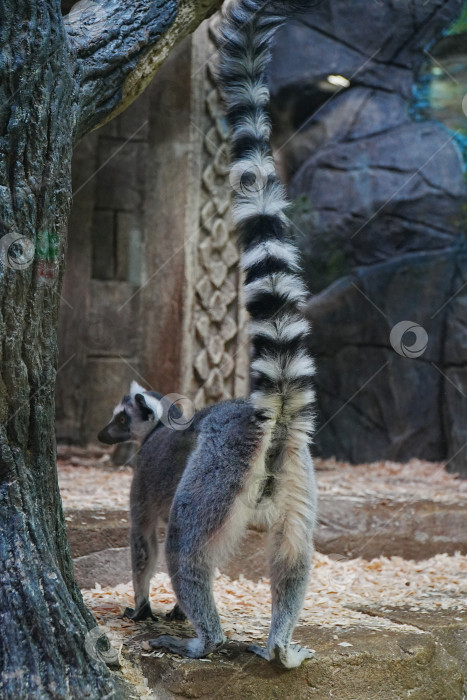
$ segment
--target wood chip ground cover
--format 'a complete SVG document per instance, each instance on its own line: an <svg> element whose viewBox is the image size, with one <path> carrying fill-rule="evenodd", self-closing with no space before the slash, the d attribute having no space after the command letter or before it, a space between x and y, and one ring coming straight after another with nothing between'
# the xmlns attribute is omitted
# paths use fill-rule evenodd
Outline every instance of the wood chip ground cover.
<svg viewBox="0 0 467 700"><path fill-rule="evenodd" d="M419 628L395 623L383 617L377 617L360 612L358 608L373 606L381 610L398 606L418 611L455 610L464 611L467 604L467 557L460 554L453 555L439 554L427 560L415 562L396 557L381 557L368 561L360 558L349 560L316 553L304 608L298 624L332 628L338 631L356 626L370 630L386 630L395 629L421 633ZM467 483L445 472L442 465L415 460L405 464L384 461L369 465L348 465L329 460L317 462L317 476L320 495L342 495L367 499L378 498L390 501L427 500L458 503L467 500ZM108 451L98 449L92 453L66 448L59 455L59 479L65 511L69 513L76 509L127 509L132 469L127 467L112 468ZM236 581L218 573L214 583L214 592L224 630L228 638L247 644L253 641L261 642L266 639L270 618L269 580L253 582L241 576ZM110 588L97 587L83 592L85 600L109 635L114 646L144 654L161 655L143 644L142 636L156 626L156 634L160 633L161 623L145 622L136 624L121 618L124 607L133 605L133 587L129 583ZM156 613L164 614L170 610L175 600L168 576L159 572L153 579L151 587L151 604ZM182 635L188 631L186 625L170 623L166 625Z"/></svg>
<svg viewBox="0 0 467 700"><path fill-rule="evenodd" d="M439 610L464 611L467 603L467 557L459 554L452 556L441 554L421 562L407 561L398 557L374 559L370 561L359 559L336 561L326 555L315 554L313 569L304 607L298 624L341 629L357 626L373 630L395 629L421 633L418 628L393 622L383 617L377 617L360 612L355 608L374 605L381 609L398 606L415 610L435 611ZM214 593L225 633L229 639L247 643L266 640L270 618L270 595L268 578L253 582L242 577L235 581L218 573L214 582ZM110 588L97 587L83 592L85 601L100 623L104 625L115 645L144 651L141 647L141 632L155 627L153 622L136 624L121 618L124 607L133 605L133 586L129 583ZM173 607L175 600L168 575L159 572L153 579L151 587L151 604L156 613L165 614Z"/></svg>
<svg viewBox="0 0 467 700"><path fill-rule="evenodd" d="M428 500L446 503L467 501L467 480L459 480L456 475L446 473L443 463L432 463L414 459L405 464L383 461L370 464L352 465L332 460L316 460L319 496L344 495L361 499L379 498L389 501L413 501ZM95 448L90 452L83 449L62 447L59 451L58 466L60 489L65 510L82 509L88 510L105 508L115 510L128 509L129 493L133 471L130 467L112 467L110 452L107 448Z"/></svg>

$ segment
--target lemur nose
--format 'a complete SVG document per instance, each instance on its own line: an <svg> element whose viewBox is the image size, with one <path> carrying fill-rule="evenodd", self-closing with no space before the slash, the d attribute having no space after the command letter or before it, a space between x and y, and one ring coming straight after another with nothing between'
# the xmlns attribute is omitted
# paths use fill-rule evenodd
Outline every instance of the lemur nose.
<svg viewBox="0 0 467 700"><path fill-rule="evenodd" d="M99 432L97 436L99 441L100 441L106 444L113 444L113 442L110 436L107 431L107 427L106 427Z"/></svg>

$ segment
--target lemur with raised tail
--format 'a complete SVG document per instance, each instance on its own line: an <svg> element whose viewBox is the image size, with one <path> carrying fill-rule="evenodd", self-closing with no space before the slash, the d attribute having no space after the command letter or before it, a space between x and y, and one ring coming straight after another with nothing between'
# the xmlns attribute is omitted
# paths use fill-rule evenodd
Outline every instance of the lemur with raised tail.
<svg viewBox="0 0 467 700"><path fill-rule="evenodd" d="M184 639L164 635L150 641L151 647L194 658L203 657L222 646L225 640L212 592L213 571L235 550L250 523L262 522L269 530L269 562L273 615L266 649L253 644L248 649L284 668L294 668L313 654L290 640L303 604L310 572L316 514L316 494L313 465L309 449L313 428L313 385L314 364L307 350L308 324L301 311L307 292L300 278L299 256L288 229L286 194L275 172L270 143L269 96L265 75L275 32L292 13L312 3L236 0L230 5L220 31L219 44L220 59L219 80L223 90L232 137L232 179L235 183L234 215L243 252L241 264L245 274L245 300L250 316L251 354L251 389L248 399L223 402L197 414L188 432L174 431L170 440L166 428L156 423L161 411L156 396L143 391L132 391L127 402L149 426L140 454L146 460L165 461L167 478L172 480L173 501L170 509L166 540L166 559L178 605L192 623L197 637ZM151 566L135 579L136 614L148 612L148 590ZM147 551L151 551L154 536L146 524L144 534L136 523ZM132 523L140 517L137 504L132 504Z"/></svg>

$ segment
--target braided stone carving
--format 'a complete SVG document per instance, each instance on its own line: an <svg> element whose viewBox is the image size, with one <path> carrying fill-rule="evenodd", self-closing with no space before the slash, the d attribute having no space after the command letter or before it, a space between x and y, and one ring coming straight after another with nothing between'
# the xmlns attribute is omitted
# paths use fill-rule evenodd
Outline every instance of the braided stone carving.
<svg viewBox="0 0 467 700"><path fill-rule="evenodd" d="M230 212L231 194L228 176L229 168L229 136L225 121L222 100L216 85L214 60L212 57L204 67L205 103L205 116L200 213L194 312L194 358L195 404L198 409L210 403L246 393L246 371L247 343L243 331L243 318L245 313L239 298L240 276L238 269L239 252ZM212 34L217 20L216 16L211 23L209 31L212 48L211 54L215 56Z"/></svg>

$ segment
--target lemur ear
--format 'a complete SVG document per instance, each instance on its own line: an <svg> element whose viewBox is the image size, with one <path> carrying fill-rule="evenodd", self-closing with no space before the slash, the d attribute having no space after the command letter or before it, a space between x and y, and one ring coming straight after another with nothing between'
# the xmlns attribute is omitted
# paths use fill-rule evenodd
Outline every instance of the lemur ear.
<svg viewBox="0 0 467 700"><path fill-rule="evenodd" d="M147 420L159 420L162 413L162 409L160 401L146 393L146 394L137 393L134 397L136 403L142 411L144 419Z"/></svg>
<svg viewBox="0 0 467 700"><path fill-rule="evenodd" d="M133 397L134 396L139 393L144 393L146 390L134 380L131 383L130 389L130 393Z"/></svg>

